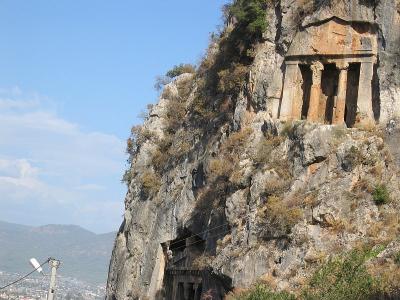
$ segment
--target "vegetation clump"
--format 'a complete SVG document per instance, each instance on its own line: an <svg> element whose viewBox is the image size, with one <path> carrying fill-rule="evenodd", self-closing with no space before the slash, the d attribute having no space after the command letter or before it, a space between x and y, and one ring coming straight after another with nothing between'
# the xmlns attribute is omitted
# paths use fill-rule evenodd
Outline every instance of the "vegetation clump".
<svg viewBox="0 0 400 300"><path fill-rule="evenodd" d="M373 199L376 205L381 205L386 204L390 201L390 197L389 192L386 185L384 184L378 184L375 188L374 192L373 193Z"/></svg>
<svg viewBox="0 0 400 300"><path fill-rule="evenodd" d="M270 290L267 286L260 284L256 286L252 290L244 292L239 293L238 295L234 295L228 296L227 300L283 300L295 300L296 298L295 296L286 292L274 292Z"/></svg>
<svg viewBox="0 0 400 300"><path fill-rule="evenodd" d="M170 70L166 73L166 76L170 78L174 78L183 74L188 73L192 73L192 74L196 72L196 67L190 64L178 64L180 65L176 65Z"/></svg>
<svg viewBox="0 0 400 300"><path fill-rule="evenodd" d="M394 262L398 265L400 266L400 251L396 253L394 258Z"/></svg>
<svg viewBox="0 0 400 300"><path fill-rule="evenodd" d="M188 73L192 74L196 73L196 68L194 65L188 64L178 64L180 65L175 65L171 70L167 71L165 75L163 76L157 76L155 82L154 87L157 91L161 91L164 87L165 86L173 81L173 79L183 74Z"/></svg>
<svg viewBox="0 0 400 300"><path fill-rule="evenodd" d="M372 250L362 249L357 249L341 256L330 259L321 266L314 274L307 285L300 291L297 296L284 292L273 292L265 285L258 285L248 291L235 294L230 296L232 300L259 300L270 299L285 300L289 299L314 300L349 300L347 299L357 300L370 299L375 296L382 295L382 285L381 280L370 275L365 265L366 261L377 256L382 251L382 247L378 247Z"/></svg>
<svg viewBox="0 0 400 300"><path fill-rule="evenodd" d="M368 299L380 291L379 281L371 276L368 272L365 263L368 259L375 257L379 252L380 248L378 251L362 249L364 250L354 250L346 255L340 257L329 259L312 277L308 287L303 294L303 299L308 300L326 299L327 300L343 300L352 299L357 300Z"/></svg>
<svg viewBox="0 0 400 300"><path fill-rule="evenodd" d="M141 175L140 180L143 190L144 194L146 197L153 196L158 193L159 190L161 185L161 180L157 174L152 171L147 170L149 171L146 171Z"/></svg>
<svg viewBox="0 0 400 300"><path fill-rule="evenodd" d="M254 43L260 41L264 32L266 31L268 25L266 16L267 6L270 0L236 0L232 3L227 5L225 9L227 17L232 19L233 23L235 23L228 42L231 43L232 50L238 51L238 54L244 56L248 55L247 50L249 50Z"/></svg>
<svg viewBox="0 0 400 300"><path fill-rule="evenodd" d="M267 201L263 208L260 209L257 214L261 222L267 223L266 234L270 237L278 237L285 236L291 232L292 227L296 224L302 219L303 215L303 211L298 207L289 207L289 205L279 197L275 196L269 196Z"/></svg>
<svg viewBox="0 0 400 300"><path fill-rule="evenodd" d="M233 107L232 103L243 89L248 77L250 66L254 59L255 48L258 43L262 41L264 32L267 28L268 24L266 15L267 7L271 0L235 0L230 4L226 5L224 9L226 18L225 23L229 25L218 35L214 35L206 56L200 64L197 74L197 83L198 89L190 110L199 125L204 124L218 114L220 121L226 120L225 116L230 114Z"/></svg>

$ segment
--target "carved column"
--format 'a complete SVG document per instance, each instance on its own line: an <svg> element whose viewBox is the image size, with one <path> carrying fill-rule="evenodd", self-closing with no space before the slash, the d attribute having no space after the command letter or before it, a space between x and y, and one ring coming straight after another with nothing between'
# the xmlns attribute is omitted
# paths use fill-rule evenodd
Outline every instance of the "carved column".
<svg viewBox="0 0 400 300"><path fill-rule="evenodd" d="M298 83L299 71L298 62L286 61L286 68L283 92L280 110L279 118L282 120L289 120L294 118L293 113L293 103L297 101L295 101L296 95L298 98Z"/></svg>
<svg viewBox="0 0 400 300"><path fill-rule="evenodd" d="M189 300L190 288L191 287L189 283L188 282L184 282L184 300Z"/></svg>
<svg viewBox="0 0 400 300"><path fill-rule="evenodd" d="M337 94L336 103L334 110L333 124L337 124L341 125L345 123L345 118L344 120L345 114L346 102L347 84L348 72L349 64L345 62L344 62L336 64L338 69L339 69L339 75L338 90Z"/></svg>
<svg viewBox="0 0 400 300"><path fill-rule="evenodd" d="M179 284L176 279L174 275L173 278L173 284L172 295L173 299L179 299L177 298L178 288L178 284Z"/></svg>
<svg viewBox="0 0 400 300"><path fill-rule="evenodd" d="M322 72L324 68L323 64L319 62L315 62L311 65L312 75L312 83L310 95L309 108L308 112L307 119L308 120L312 122L317 122L319 119L319 105L321 93L321 84Z"/></svg>
<svg viewBox="0 0 400 300"><path fill-rule="evenodd" d="M200 299L199 291L198 290L198 285L199 287L198 283L194 283L193 287L194 291L194 300Z"/></svg>
<svg viewBox="0 0 400 300"><path fill-rule="evenodd" d="M371 61L361 63L359 83L358 98L358 103L357 105L360 116L360 121L365 122L373 121L372 94L372 84L374 63L372 59Z"/></svg>

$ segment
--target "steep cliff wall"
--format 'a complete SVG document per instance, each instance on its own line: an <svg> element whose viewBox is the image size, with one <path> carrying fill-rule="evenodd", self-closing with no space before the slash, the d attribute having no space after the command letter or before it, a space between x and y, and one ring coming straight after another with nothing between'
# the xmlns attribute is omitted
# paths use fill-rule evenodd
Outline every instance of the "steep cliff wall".
<svg viewBox="0 0 400 300"><path fill-rule="evenodd" d="M232 288L247 288L261 279L273 289L298 292L322 262L328 258L360 246L376 247L383 244L386 248L378 258L390 266L391 272L400 271L393 261L400 245L396 241L399 233L398 146L397 118L400 112L400 76L399 72L400 20L398 1L336 0L326 1L283 0L265 2L268 25L261 39L252 47L252 60L245 65L245 71L238 67L211 77L209 70L218 62L231 27L211 44L208 54L196 74L183 74L166 86L158 104L152 108L143 126L132 131L134 140L130 142L131 166L126 175L128 190L125 201L125 218L117 236L110 266L106 299L172 299L174 279L183 276L184 290L189 283L194 294L201 283L200 294L220 299ZM297 34L313 24L319 24L332 18L337 18L350 24L367 23L377 31L378 53L373 84L374 88L373 103L377 126L354 128L310 123L305 121L283 122L276 120L284 87L285 70L284 66L285 56ZM226 74L241 77L239 89L227 88L233 80ZM218 79L225 85L216 92L211 91L209 82Z"/></svg>

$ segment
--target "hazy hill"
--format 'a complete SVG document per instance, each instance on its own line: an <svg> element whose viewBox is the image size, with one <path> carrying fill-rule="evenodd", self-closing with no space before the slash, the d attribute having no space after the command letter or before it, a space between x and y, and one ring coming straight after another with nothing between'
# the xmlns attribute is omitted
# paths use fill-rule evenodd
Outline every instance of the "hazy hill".
<svg viewBox="0 0 400 300"><path fill-rule="evenodd" d="M33 257L37 258L40 263L50 256L62 260L62 265L59 271L61 275L74 277L78 279L95 283L101 283L106 282L108 266L114 239L115 233L102 234L98 235L82 228L78 226L70 225L49 225L38 227L33 227L3 222L0 221L0 270L10 272L26 273L32 269L29 263L29 259Z"/></svg>

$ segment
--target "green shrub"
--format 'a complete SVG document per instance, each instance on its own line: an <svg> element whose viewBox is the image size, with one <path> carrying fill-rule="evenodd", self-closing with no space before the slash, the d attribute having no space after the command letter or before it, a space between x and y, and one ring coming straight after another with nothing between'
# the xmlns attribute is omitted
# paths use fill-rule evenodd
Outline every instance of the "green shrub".
<svg viewBox="0 0 400 300"><path fill-rule="evenodd" d="M394 262L398 265L400 266L400 251L396 253L394 258Z"/></svg>
<svg viewBox="0 0 400 300"><path fill-rule="evenodd" d="M373 199L376 205L381 205L386 204L390 201L390 197L389 192L385 184L380 184L376 186L372 196L373 196Z"/></svg>
<svg viewBox="0 0 400 300"><path fill-rule="evenodd" d="M267 28L268 24L266 18L267 5L270 0L235 0L228 8L228 14L236 19L237 23L234 30L234 34L242 37L245 42L252 42L261 39L263 33Z"/></svg>
<svg viewBox="0 0 400 300"><path fill-rule="evenodd" d="M195 73L196 71L196 67L190 64L178 64L180 65L176 65L170 70L166 73L166 76L170 78L174 78L185 73Z"/></svg>
<svg viewBox="0 0 400 300"><path fill-rule="evenodd" d="M350 299L359 300L368 299L379 291L379 282L374 279L368 272L364 264L366 260L377 255L377 251L354 250L348 254L341 257L331 259L322 266L312 277L308 288L304 292L302 298L306 300L346 300Z"/></svg>
<svg viewBox="0 0 400 300"><path fill-rule="evenodd" d="M382 250L384 246L379 246L370 250L366 249L358 250L354 250L344 255L335 258L331 258L318 269L311 278L309 284L300 291L301 295L297 297L286 292L273 293L266 285L259 285L248 291L231 295L226 299L237 300L265 300L269 299L284 300L292 300L296 299L307 300L359 300L370 299L377 295L382 295L382 283L380 279L376 279L368 273L365 263L368 259L375 258Z"/></svg>
<svg viewBox="0 0 400 300"><path fill-rule="evenodd" d="M259 285L249 291L241 293L235 296L235 295L232 296L227 299L238 300L296 300L295 296L290 294L286 292L273 292L266 286L261 284Z"/></svg>

